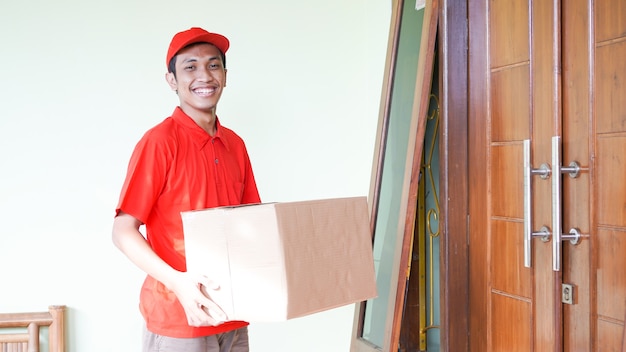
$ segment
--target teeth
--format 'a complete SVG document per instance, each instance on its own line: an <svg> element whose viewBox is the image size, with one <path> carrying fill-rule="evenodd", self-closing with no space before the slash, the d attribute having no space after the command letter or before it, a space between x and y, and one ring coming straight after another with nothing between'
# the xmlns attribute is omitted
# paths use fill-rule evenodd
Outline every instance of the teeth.
<svg viewBox="0 0 626 352"><path fill-rule="evenodd" d="M201 95L206 95L211 93L215 90L214 89L204 88L197 88L199 89L195 89L194 92Z"/></svg>

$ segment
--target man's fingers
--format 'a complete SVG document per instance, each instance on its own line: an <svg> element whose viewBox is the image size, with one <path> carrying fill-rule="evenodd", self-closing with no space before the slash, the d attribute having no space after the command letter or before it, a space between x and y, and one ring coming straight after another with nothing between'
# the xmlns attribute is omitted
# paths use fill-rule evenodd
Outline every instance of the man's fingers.
<svg viewBox="0 0 626 352"><path fill-rule="evenodd" d="M225 313L217 304L210 300L206 300L206 301L202 303L202 310L207 314L213 319L220 323L226 321L227 317Z"/></svg>
<svg viewBox="0 0 626 352"><path fill-rule="evenodd" d="M226 321L226 316L219 307L212 302L208 302L206 306L201 305L203 304L198 303L194 310L194 314L188 314L188 324L191 326L215 326L220 324Z"/></svg>
<svg viewBox="0 0 626 352"><path fill-rule="evenodd" d="M200 280L200 284L209 290L218 290L220 287L219 283L210 279L205 276L202 276L202 279Z"/></svg>
<svg viewBox="0 0 626 352"><path fill-rule="evenodd" d="M206 285L205 286L210 289L215 290L221 289L220 288L220 286L218 282L210 280L208 280L208 284Z"/></svg>

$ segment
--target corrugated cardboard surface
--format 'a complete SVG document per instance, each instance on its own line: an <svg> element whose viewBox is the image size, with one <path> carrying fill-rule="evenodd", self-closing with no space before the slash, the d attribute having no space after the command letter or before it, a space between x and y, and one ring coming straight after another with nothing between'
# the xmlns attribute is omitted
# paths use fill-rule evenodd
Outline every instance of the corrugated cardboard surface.
<svg viewBox="0 0 626 352"><path fill-rule="evenodd" d="M375 277L367 202L365 197L353 197L284 203L274 203L209 209L182 213L188 270L201 273L218 282L221 289L209 293L211 298L221 306L231 320L262 321L279 321L294 318L376 297Z"/></svg>

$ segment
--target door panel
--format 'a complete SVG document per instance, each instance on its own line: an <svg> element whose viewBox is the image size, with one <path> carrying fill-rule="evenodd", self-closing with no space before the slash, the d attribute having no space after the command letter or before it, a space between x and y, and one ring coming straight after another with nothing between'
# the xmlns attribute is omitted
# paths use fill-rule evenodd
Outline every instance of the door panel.
<svg viewBox="0 0 626 352"><path fill-rule="evenodd" d="M577 161L584 167L589 167L590 157L591 89L592 75L590 64L593 60L593 54L590 50L590 35L589 26L591 22L588 0L561 1L561 43L563 53L561 57L562 77L562 120L563 157L562 162L565 166L572 161ZM563 243L562 267L563 271L562 282L574 285L574 304L562 304L563 316L563 343L565 351L592 350L591 346L593 325L591 321L593 305L591 287L592 264L591 259L592 241L588 238L575 246L567 242ZM577 178L563 177L563 194L562 203L563 231L567 232L571 228L578 228L582 233L590 234L590 196L591 172L581 172Z"/></svg>
<svg viewBox="0 0 626 352"><path fill-rule="evenodd" d="M522 225L514 222L493 220L493 245L491 249L491 256L493 259L493 263L503 263L504 267L492 268L492 291L500 293L505 296L527 302L532 295L532 287L530 274L528 270L521 270L522 266L516 265L515 260L507 260L511 258L523 260L518 249L523 245L520 236L513 235L522 231Z"/></svg>
<svg viewBox="0 0 626 352"><path fill-rule="evenodd" d="M522 63L513 63L509 66L499 67L493 70L491 75L492 97L492 109L491 134L492 142L504 142L524 139L524 136L528 136L529 127L528 118L530 113L529 94L529 66L527 61Z"/></svg>
<svg viewBox="0 0 626 352"><path fill-rule="evenodd" d="M593 70L594 80L593 84L594 90L592 103L595 99L592 130L595 152L594 159L592 195L596 221L593 227L595 251L596 286L597 292L596 304L597 320L593 321L593 326L597 335L595 346L600 351L620 350L626 307L626 278L624 274L626 246L626 183L624 177L626 169L626 59L626 5L623 1L596 0L593 19L595 26L595 41L592 46L595 50Z"/></svg>
<svg viewBox="0 0 626 352"><path fill-rule="evenodd" d="M469 7L469 112L470 312L470 342L472 351L604 351L621 349L626 302L626 181L626 3L620 0L479 0ZM562 156L546 181L535 174L531 177L531 230L536 233L543 226L562 229L561 233L567 237L573 228L583 235L576 245L565 238L559 246L553 232L547 243L534 236L531 243L531 266L524 266L524 190L522 140L530 140L530 164L534 170L544 163L554 164L553 154ZM572 304L561 303L563 284L571 285ZM569 177L559 166L577 171ZM558 136L560 144L552 145L553 136Z"/></svg>
<svg viewBox="0 0 626 352"><path fill-rule="evenodd" d="M520 300L504 295L493 295L492 308L493 325L501 328L493 331L491 349L493 351L526 352L532 350L529 337L531 334L531 326L527 323L531 321L531 302Z"/></svg>
<svg viewBox="0 0 626 352"><path fill-rule="evenodd" d="M507 30L492 30L489 37L490 43L489 49L490 53L491 67L496 68L529 61L529 45L528 29L529 17L528 4L524 1L500 1L492 1L489 19L492 28L507 28Z"/></svg>
<svg viewBox="0 0 626 352"><path fill-rule="evenodd" d="M626 35L626 3L622 1L604 0L596 0L594 9L596 21L595 29L597 42L602 42L609 39L622 38Z"/></svg>
<svg viewBox="0 0 626 352"><path fill-rule="evenodd" d="M491 86L490 107L489 113L492 129L488 131L490 162L491 178L491 206L489 226L490 242L496 245L492 249L491 274L492 290L492 315L501 314L510 323L505 334L501 332L503 325L494 320L490 326L491 334L489 351L517 350L530 352L534 347L540 350L550 350L559 348L555 326L559 312L555 310L555 296L557 277L551 270L532 270L524 266L523 247L523 218L522 140L529 139L533 140L532 164L536 166L550 161L550 138L559 124L555 121L556 109L552 99L558 92L553 66L555 51L552 34L554 9L549 1L536 2L499 0L489 2L489 35L495 32L507 40L506 47L518 54L510 56L491 49L489 77ZM550 198L551 192L549 179L534 182L532 230L537 231L543 226L550 224ZM532 268L551 268L551 245L536 239L531 242ZM499 255L498 238L505 236L515 245L508 249L506 255ZM495 279L500 276L508 278L511 286L500 292ZM507 306L497 302L507 302L511 309L506 311ZM494 53L508 59L493 58ZM498 209L510 209L510 212L502 212ZM517 281L519 288L512 285ZM506 229L500 223L507 223ZM496 309L505 309L502 313Z"/></svg>

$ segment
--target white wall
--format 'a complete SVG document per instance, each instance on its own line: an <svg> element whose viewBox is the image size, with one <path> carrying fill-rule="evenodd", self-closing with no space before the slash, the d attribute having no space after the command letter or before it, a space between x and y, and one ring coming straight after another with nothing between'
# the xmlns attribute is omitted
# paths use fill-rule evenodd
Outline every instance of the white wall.
<svg viewBox="0 0 626 352"><path fill-rule="evenodd" d="M0 273L0 312L45 310L51 303L68 305L69 352L139 351L142 321L136 305L143 276L111 243L110 233L114 210L132 148L144 131L170 114L178 101L165 82L165 53L172 34L196 25L227 35L232 41L228 56L228 84L217 112L223 124L236 130L247 142L263 201L292 201L368 194L391 7L387 0L166 1L2 0L0 7ZM251 325L250 333L252 351L348 351L354 308L349 306L282 323Z"/></svg>

